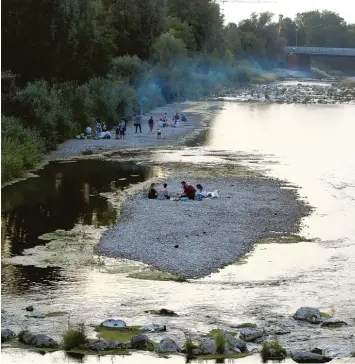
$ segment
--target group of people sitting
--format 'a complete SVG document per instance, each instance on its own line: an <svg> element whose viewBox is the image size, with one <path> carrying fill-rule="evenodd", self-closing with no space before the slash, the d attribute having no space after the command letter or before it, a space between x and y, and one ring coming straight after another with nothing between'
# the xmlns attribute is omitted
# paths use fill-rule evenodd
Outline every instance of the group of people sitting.
<svg viewBox="0 0 355 364"><path fill-rule="evenodd" d="M204 198L218 198L219 196L218 191L210 192L206 192L206 191L201 184L196 184L196 188L190 184L189 184L182 180L181 185L182 189L182 193L174 197L174 200L196 200L200 201ZM167 189L167 183L163 183L163 187L159 192L156 188L155 183L152 183L149 190L148 195L148 199L158 199L163 200L172 198Z"/></svg>
<svg viewBox="0 0 355 364"><path fill-rule="evenodd" d="M164 113L164 115L161 119L160 117L159 126L161 127L165 127L169 126L178 127L180 122L180 120L184 122L187 122L187 118L182 112L180 117L180 115L177 111L176 113L172 119L172 123L169 123L167 113Z"/></svg>

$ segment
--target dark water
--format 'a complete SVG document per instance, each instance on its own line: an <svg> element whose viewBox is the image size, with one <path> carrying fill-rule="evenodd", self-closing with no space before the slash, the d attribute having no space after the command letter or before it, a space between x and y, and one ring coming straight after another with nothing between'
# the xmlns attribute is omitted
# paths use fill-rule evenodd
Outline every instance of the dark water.
<svg viewBox="0 0 355 364"><path fill-rule="evenodd" d="M127 163L107 162L99 160L81 160L81 161L62 163L51 163L38 172L39 178L32 178L9 186L2 189L2 209L1 248L3 257L9 257L22 254L24 249L32 248L38 245L43 245L48 242L37 238L43 234L52 232L58 229L71 230L76 224L91 225L96 227L109 226L115 222L117 217L116 210L109 201L99 194L114 189L127 187L128 185L144 181L152 175L152 168ZM62 279L61 270L55 267L40 268L32 266L8 265L3 264L2 269L2 286L13 282L8 278L16 276L16 286L25 291L31 286L42 284L51 287L57 281Z"/></svg>

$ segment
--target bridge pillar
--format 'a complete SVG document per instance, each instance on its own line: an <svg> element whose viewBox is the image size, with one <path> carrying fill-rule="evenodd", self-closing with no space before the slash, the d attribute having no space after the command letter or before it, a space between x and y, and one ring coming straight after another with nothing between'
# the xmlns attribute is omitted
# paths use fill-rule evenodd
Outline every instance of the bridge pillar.
<svg viewBox="0 0 355 364"><path fill-rule="evenodd" d="M310 71L311 67L310 55L309 55L308 55L288 54L286 60L287 58L287 63L289 68L292 69L306 71Z"/></svg>

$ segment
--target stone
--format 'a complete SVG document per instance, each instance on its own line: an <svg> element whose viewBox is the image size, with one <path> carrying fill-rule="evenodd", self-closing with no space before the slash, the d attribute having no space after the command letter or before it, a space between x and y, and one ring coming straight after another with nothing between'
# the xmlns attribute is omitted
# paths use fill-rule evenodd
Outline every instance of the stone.
<svg viewBox="0 0 355 364"><path fill-rule="evenodd" d="M249 322L245 323L239 324L235 326L231 326L233 327L238 328L257 328L257 325L253 323L248 323Z"/></svg>
<svg viewBox="0 0 355 364"><path fill-rule="evenodd" d="M32 305L28 306L25 308L25 310L30 312L34 311L34 309Z"/></svg>
<svg viewBox="0 0 355 364"><path fill-rule="evenodd" d="M247 328L241 328L237 331L239 331L239 338L247 342L250 342L262 337L264 332L259 329Z"/></svg>
<svg viewBox="0 0 355 364"><path fill-rule="evenodd" d="M300 307L293 316L295 320L307 321L308 322L318 324L316 323L321 323L323 320L320 313L319 309L308 307Z"/></svg>
<svg viewBox="0 0 355 364"><path fill-rule="evenodd" d="M159 353L176 352L181 352L181 349L172 339L168 338L163 338L157 346L156 345L155 351Z"/></svg>
<svg viewBox="0 0 355 364"><path fill-rule="evenodd" d="M292 351L291 353L291 357L295 362L300 363L324 363L328 362L332 360L332 358L323 355L310 352Z"/></svg>
<svg viewBox="0 0 355 364"><path fill-rule="evenodd" d="M196 348L192 350L192 355L197 356L203 353L203 349L202 351L200 348Z"/></svg>
<svg viewBox="0 0 355 364"><path fill-rule="evenodd" d="M97 340L87 345L88 350L99 351L112 350L116 349L124 347L123 346L123 344L119 342L111 341Z"/></svg>
<svg viewBox="0 0 355 364"><path fill-rule="evenodd" d="M25 315L26 318L33 318L42 319L46 317L45 315L41 313L36 313L38 314L33 314Z"/></svg>
<svg viewBox="0 0 355 364"><path fill-rule="evenodd" d="M12 330L8 329L1 329L1 342L4 342L15 338L16 336L16 335Z"/></svg>
<svg viewBox="0 0 355 364"><path fill-rule="evenodd" d="M341 320L334 318L329 318L321 323L321 327L339 327L347 325L347 323Z"/></svg>
<svg viewBox="0 0 355 364"><path fill-rule="evenodd" d="M122 320L120 320L108 319L101 323L101 326L113 328L122 328L126 327L126 323Z"/></svg>
<svg viewBox="0 0 355 364"><path fill-rule="evenodd" d="M152 347L152 343L148 337L146 335L140 334L141 335L136 335L132 337L131 341L131 345L132 349L145 350L146 350Z"/></svg>
<svg viewBox="0 0 355 364"><path fill-rule="evenodd" d="M246 342L242 340L238 339L231 335L228 331L224 330L223 332L232 350L237 349L241 352L246 352L248 351Z"/></svg>
<svg viewBox="0 0 355 364"><path fill-rule="evenodd" d="M215 354L216 352L216 347L215 338L209 337L210 338L203 339L200 345L200 347L203 353L210 354Z"/></svg>
<svg viewBox="0 0 355 364"><path fill-rule="evenodd" d="M19 337L19 341L27 345L29 345L41 348L54 348L58 347L58 343L54 340L48 336L44 334L32 334L32 333L28 331L24 331L20 333Z"/></svg>
<svg viewBox="0 0 355 364"><path fill-rule="evenodd" d="M320 348L317 347L311 350L312 354L313 353L322 355L323 354L323 350Z"/></svg>
<svg viewBox="0 0 355 364"><path fill-rule="evenodd" d="M167 309L163 308L159 310L159 314L161 315L172 316L177 316L177 315L174 311Z"/></svg>

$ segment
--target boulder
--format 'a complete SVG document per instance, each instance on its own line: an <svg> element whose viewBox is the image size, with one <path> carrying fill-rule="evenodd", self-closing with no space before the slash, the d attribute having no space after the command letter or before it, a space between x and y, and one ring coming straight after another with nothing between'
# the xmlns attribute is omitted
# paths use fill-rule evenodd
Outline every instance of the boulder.
<svg viewBox="0 0 355 364"><path fill-rule="evenodd" d="M310 351L313 353L322 355L323 354L323 350L320 348L316 347Z"/></svg>
<svg viewBox="0 0 355 364"><path fill-rule="evenodd" d="M312 323L320 323L323 321L319 309L308 307L300 307L292 317L296 320L306 321Z"/></svg>
<svg viewBox="0 0 355 364"><path fill-rule="evenodd" d="M347 325L347 323L341 320L334 318L329 318L321 323L321 327L339 327Z"/></svg>
<svg viewBox="0 0 355 364"><path fill-rule="evenodd" d="M158 313L159 315L166 316L178 316L174 311L167 309L163 308L159 310Z"/></svg>
<svg viewBox="0 0 355 364"><path fill-rule="evenodd" d="M8 329L1 329L1 342L4 342L12 339L16 337L16 335L12 330Z"/></svg>
<svg viewBox="0 0 355 364"><path fill-rule="evenodd" d="M246 342L242 340L238 339L231 335L228 331L224 330L223 332L225 337L231 348L231 350L235 351L235 349L237 349L241 352L246 352L248 351Z"/></svg>
<svg viewBox="0 0 355 364"><path fill-rule="evenodd" d="M28 306L25 308L25 310L30 312L34 311L34 309L32 305Z"/></svg>
<svg viewBox="0 0 355 364"><path fill-rule="evenodd" d="M168 338L164 338L164 339L160 341L160 343L156 346L155 351L160 353L175 352L181 352L181 349L172 339Z"/></svg>
<svg viewBox="0 0 355 364"><path fill-rule="evenodd" d="M141 330L145 331L154 332L162 332L166 331L166 325L159 324L155 324L151 323L152 324L145 324L141 326Z"/></svg>
<svg viewBox="0 0 355 364"><path fill-rule="evenodd" d="M291 359L298 363L324 363L328 362L332 360L332 358L323 355L310 352L292 351L294 352L291 352Z"/></svg>
<svg viewBox="0 0 355 364"><path fill-rule="evenodd" d="M203 350L199 348L196 348L192 350L192 355L197 356L202 354L203 352Z"/></svg>
<svg viewBox="0 0 355 364"><path fill-rule="evenodd" d="M262 337L264 332L259 329L247 328L241 328L238 330L239 334L239 338L247 342L250 342Z"/></svg>
<svg viewBox="0 0 355 364"><path fill-rule="evenodd" d="M122 348L123 344L119 342L112 341L96 340L98 341L91 342L91 343L87 345L88 350L99 351L111 350L115 349Z"/></svg>
<svg viewBox="0 0 355 364"><path fill-rule="evenodd" d="M141 335L136 335L132 337L131 341L131 345L132 349L145 350L146 350L152 347L152 343L148 337L146 335L140 334Z"/></svg>
<svg viewBox="0 0 355 364"><path fill-rule="evenodd" d="M101 326L113 328L122 328L126 327L126 323L122 320L108 319L101 323Z"/></svg>
<svg viewBox="0 0 355 364"><path fill-rule="evenodd" d="M208 337L210 338L203 339L200 344L200 347L203 353L210 354L215 354L216 352L216 347L215 338L211 337Z"/></svg>
<svg viewBox="0 0 355 364"><path fill-rule="evenodd" d="M58 347L58 343L54 340L48 336L44 334L32 334L32 333L28 331L24 331L19 334L19 341L27 345L29 345L41 348L54 348Z"/></svg>

